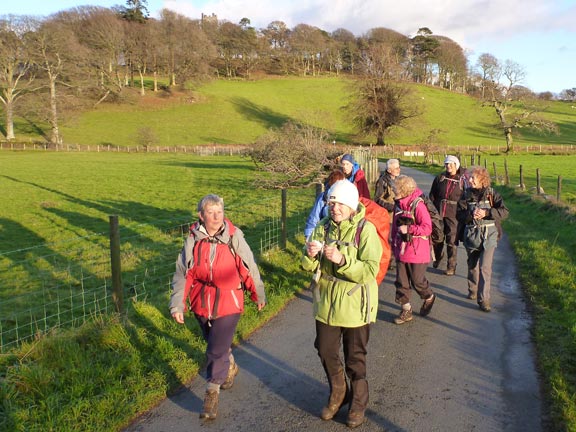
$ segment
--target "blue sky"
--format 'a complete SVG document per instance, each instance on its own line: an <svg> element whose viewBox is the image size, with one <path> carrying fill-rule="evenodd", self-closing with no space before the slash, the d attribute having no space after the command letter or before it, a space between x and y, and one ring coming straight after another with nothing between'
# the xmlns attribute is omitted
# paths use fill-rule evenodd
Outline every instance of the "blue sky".
<svg viewBox="0 0 576 432"><path fill-rule="evenodd" d="M300 23L305 23L330 32L338 28L345 28L358 36L375 27L385 27L412 37L420 27L428 27L435 34L449 37L461 45L469 54L470 64L474 65L479 54L490 53L500 60L511 60L521 65L526 70L526 78L522 84L536 92L549 91L558 93L564 89L576 87L576 0L405 0L401 1L379 0L147 0L151 16L157 16L159 10L164 7L193 18L199 18L201 13L210 14L215 13L218 17L236 23L246 16L255 28L264 28L274 20L283 21L290 28ZM126 2L122 0L19 0L11 2L5 0L0 7L0 14L33 15L44 15L77 6L88 4L109 7Z"/></svg>

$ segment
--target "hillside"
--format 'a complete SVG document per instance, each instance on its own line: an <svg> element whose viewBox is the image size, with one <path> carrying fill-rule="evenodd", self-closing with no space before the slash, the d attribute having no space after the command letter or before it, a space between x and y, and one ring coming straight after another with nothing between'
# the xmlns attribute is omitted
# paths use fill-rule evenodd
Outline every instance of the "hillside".
<svg viewBox="0 0 576 432"><path fill-rule="evenodd" d="M143 128L147 128L156 137L158 145L243 144L251 143L270 128L278 126L289 120L304 122L325 128L335 141L369 144L373 141L356 138L352 126L347 120L347 114L342 108L348 101L349 93L346 81L335 77L322 78L269 78L252 81L234 81L216 80L185 93L163 92L155 96L150 92L144 97L127 95L128 104L104 104L67 120L61 128L65 143L91 145L138 145L137 134ZM414 144L422 142L432 129L440 130L443 144L453 146L501 146L505 143L500 132L495 126L497 118L492 108L482 106L473 98L436 88L414 85L423 114L409 129L402 129L386 140L390 144ZM559 123L561 134L555 137L526 132L515 140L518 145L533 144L576 144L576 111L563 102L551 102L545 116ZM17 138L21 140L43 140L39 131L47 130L46 126L18 118L15 125Z"/></svg>

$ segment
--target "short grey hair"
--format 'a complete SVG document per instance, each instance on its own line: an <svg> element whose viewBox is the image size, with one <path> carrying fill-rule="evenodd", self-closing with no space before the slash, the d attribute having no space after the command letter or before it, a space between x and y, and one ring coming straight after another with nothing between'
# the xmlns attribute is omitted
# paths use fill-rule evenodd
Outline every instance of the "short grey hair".
<svg viewBox="0 0 576 432"><path fill-rule="evenodd" d="M224 202L223 198L215 194L208 194L201 199L198 204L197 209L198 212L202 212L209 206L218 205L223 208L224 208Z"/></svg>
<svg viewBox="0 0 576 432"><path fill-rule="evenodd" d="M400 163L398 159L389 159L386 164L386 168L387 170L395 167L399 167L400 165Z"/></svg>

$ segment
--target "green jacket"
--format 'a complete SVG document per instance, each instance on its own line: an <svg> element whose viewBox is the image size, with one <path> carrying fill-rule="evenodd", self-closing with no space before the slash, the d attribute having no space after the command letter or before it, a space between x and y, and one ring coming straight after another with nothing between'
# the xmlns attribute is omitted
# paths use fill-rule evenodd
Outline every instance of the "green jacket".
<svg viewBox="0 0 576 432"><path fill-rule="evenodd" d="M319 255L313 258L308 257L305 251L301 264L304 270L315 272L320 264L320 277L317 284L313 284L313 306L315 319L328 325L353 328L362 326L375 321L378 307L378 286L375 278L378 272L382 248L375 226L370 221L365 221L357 248L355 244L355 238L359 222L364 218L365 210L363 205L359 204L357 213L348 220L341 222L339 226L328 217L321 220L315 228L310 240L318 240L330 245L337 241L340 251L345 257L345 264L340 266ZM326 236L326 226L328 226L328 232Z"/></svg>

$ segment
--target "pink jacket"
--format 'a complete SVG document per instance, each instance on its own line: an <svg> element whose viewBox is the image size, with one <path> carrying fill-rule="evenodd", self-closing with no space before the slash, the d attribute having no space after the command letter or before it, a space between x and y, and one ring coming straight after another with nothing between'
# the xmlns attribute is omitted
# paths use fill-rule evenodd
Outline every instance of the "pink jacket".
<svg viewBox="0 0 576 432"><path fill-rule="evenodd" d="M409 227L408 232L412 238L407 241L403 240L402 236L399 231L398 220L402 215L407 216L411 215L410 211L411 203L417 198L422 195L422 191L417 188L411 195L395 201L395 205L392 228L392 247L396 260L407 263L429 263L431 259L429 238L432 232L432 225L431 218L424 202L419 202L416 207L414 213L414 222Z"/></svg>

